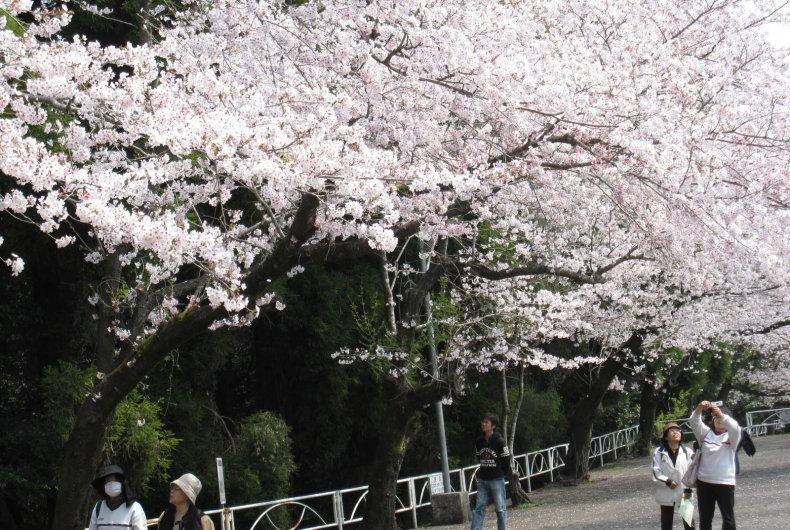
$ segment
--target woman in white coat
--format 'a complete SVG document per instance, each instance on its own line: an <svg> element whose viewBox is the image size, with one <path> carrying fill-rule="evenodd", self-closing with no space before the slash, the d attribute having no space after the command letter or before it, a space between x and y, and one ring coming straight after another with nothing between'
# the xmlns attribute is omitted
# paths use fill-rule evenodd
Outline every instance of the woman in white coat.
<svg viewBox="0 0 790 530"><path fill-rule="evenodd" d="M661 445L655 450L652 461L652 467L653 481L656 482L655 498L661 509L661 530L672 530L675 507L680 505L681 499L691 499L691 490L682 485L682 478L691 462L693 452L682 445L682 431L676 422L670 422L665 425L663 432ZM691 525L687 524L684 519L683 524L685 530L693 530L693 520Z"/></svg>
<svg viewBox="0 0 790 530"><path fill-rule="evenodd" d="M701 530L711 530L715 507L717 504L721 513L723 530L736 530L735 516L734 511L736 475L735 454L741 438L741 429L737 421L718 407L713 406L707 401L702 401L692 414L689 423L701 447L701 458L697 481L697 493Z"/></svg>

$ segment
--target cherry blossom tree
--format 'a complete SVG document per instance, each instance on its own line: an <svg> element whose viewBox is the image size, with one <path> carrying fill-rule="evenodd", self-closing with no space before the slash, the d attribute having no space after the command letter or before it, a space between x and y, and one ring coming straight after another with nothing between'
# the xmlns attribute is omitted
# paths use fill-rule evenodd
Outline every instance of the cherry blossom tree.
<svg viewBox="0 0 790 530"><path fill-rule="evenodd" d="M372 472L367 528L394 528L394 485L416 411L445 392L469 366L485 367L525 357L532 363L551 365L561 361L535 345L560 339L590 346L562 361L572 367L594 360L601 367L595 395L605 391L626 357L635 357L677 318L678 310L711 290L734 291L787 282L787 90L780 54L764 42L763 26L787 16L782 3L728 0L583 2L407 0L396 4L337 0L294 6L274 1L193 1L187 11L151 15L150 36L142 46L100 46L82 37L59 38L72 13L60 6L33 9L27 0L0 3L7 14L28 22L22 35L0 30L0 208L7 217L38 226L57 246L78 246L97 275L94 287L96 382L78 413L62 467L54 528L74 528L107 423L116 404L170 351L204 329L250 323L263 305L279 303L272 285L314 261L378 259L387 306L387 333L371 351L393 363L386 384L393 405ZM454 378L434 379L419 346L429 320L425 296L433 292L454 299L460 313L444 322L443 363ZM24 257L0 245L3 261L16 273L24 267ZM521 339L504 340L521 321ZM424 273L415 266L421 254L430 261Z"/></svg>

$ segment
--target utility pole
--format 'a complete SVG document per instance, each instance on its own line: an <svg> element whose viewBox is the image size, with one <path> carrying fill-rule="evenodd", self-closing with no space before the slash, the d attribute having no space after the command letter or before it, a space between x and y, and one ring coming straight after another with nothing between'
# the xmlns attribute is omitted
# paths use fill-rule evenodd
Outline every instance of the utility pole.
<svg viewBox="0 0 790 530"><path fill-rule="evenodd" d="M443 410L442 402L439 400L434 403L438 432L442 467L443 487L445 493L451 493L451 488L449 466ZM428 292L425 297L426 319L430 357L433 378L438 380L439 374L436 343L432 315L431 296ZM435 243L429 248L423 240L420 240L420 254L421 272L427 273L429 262L429 255L432 251Z"/></svg>

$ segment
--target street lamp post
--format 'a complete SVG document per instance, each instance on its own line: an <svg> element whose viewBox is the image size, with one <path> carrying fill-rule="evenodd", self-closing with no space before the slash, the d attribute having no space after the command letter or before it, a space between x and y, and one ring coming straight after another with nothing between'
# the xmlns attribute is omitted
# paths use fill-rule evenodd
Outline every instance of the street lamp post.
<svg viewBox="0 0 790 530"><path fill-rule="evenodd" d="M444 421L442 401L438 400L434 404L437 424L442 467L443 487L445 493L451 493L451 488L445 426ZM427 293L425 299L427 327L430 358L432 369L432 375L434 379L439 379L439 374L436 343L432 315L431 294ZM429 253L434 248L432 244L430 250L422 239L420 242L420 256L421 270L424 274L428 270L429 258Z"/></svg>

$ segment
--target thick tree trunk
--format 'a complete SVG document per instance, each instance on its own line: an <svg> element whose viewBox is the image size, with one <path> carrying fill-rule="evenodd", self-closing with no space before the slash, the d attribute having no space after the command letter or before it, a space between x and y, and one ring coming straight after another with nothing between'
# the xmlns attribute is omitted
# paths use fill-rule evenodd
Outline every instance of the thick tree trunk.
<svg viewBox="0 0 790 530"><path fill-rule="evenodd" d="M716 400L727 402L729 397L730 392L733 390L733 385L732 376L728 376L724 381L718 393Z"/></svg>
<svg viewBox="0 0 790 530"><path fill-rule="evenodd" d="M652 449L652 439L654 434L656 413L658 402L656 390L653 382L647 380L643 382L640 397L639 437L636 445L637 453L642 456L646 456L650 454Z"/></svg>
<svg viewBox="0 0 790 530"><path fill-rule="evenodd" d="M618 372L623 366L619 356L615 354L604 362L599 368L595 377L590 385L588 393L581 398L573 408L569 419L570 433L570 443L563 473L570 484L576 484L589 478L589 459L593 424L605 394Z"/></svg>
<svg viewBox="0 0 790 530"><path fill-rule="evenodd" d="M576 405L570 420L570 443L563 473L570 484L577 484L589 478L589 458L591 442L592 428L600 401L588 398Z"/></svg>
<svg viewBox="0 0 790 530"><path fill-rule="evenodd" d="M397 530L396 511L398 506L397 497L397 481L410 438L418 426L419 408L414 407L411 399L396 395L391 397L378 431L379 439L369 481L369 488L366 499L364 519L362 526L363 530Z"/></svg>
<svg viewBox="0 0 790 530"><path fill-rule="evenodd" d="M91 481L99 460L109 424L115 407L102 407L95 401L86 401L79 411L68 441L64 449L64 456L59 473L58 494L52 528L56 530L83 530L86 526L84 508Z"/></svg>
<svg viewBox="0 0 790 530"><path fill-rule="evenodd" d="M5 498L0 491L0 523L4 530L19 530L19 527L16 522L8 506Z"/></svg>

